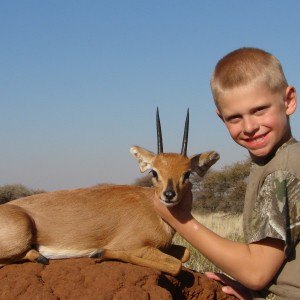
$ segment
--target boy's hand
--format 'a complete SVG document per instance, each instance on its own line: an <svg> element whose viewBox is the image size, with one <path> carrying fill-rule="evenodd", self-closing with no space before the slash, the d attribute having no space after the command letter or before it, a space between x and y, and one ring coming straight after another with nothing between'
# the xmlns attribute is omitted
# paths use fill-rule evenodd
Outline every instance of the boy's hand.
<svg viewBox="0 0 300 300"><path fill-rule="evenodd" d="M230 278L224 274L208 272L205 272L205 275L209 278L220 282L224 284L223 288L222 286L222 291L226 294L232 295L236 297L237 299L242 300L249 300L254 299L252 298L250 290L245 287L238 282Z"/></svg>

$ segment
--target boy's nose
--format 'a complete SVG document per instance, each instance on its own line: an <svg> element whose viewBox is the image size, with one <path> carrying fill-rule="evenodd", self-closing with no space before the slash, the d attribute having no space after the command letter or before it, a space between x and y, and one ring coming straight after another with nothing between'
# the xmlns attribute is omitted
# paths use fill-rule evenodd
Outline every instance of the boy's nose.
<svg viewBox="0 0 300 300"><path fill-rule="evenodd" d="M244 133L252 133L258 129L259 127L257 120L254 119L256 118L250 117L245 117L243 121L243 129Z"/></svg>

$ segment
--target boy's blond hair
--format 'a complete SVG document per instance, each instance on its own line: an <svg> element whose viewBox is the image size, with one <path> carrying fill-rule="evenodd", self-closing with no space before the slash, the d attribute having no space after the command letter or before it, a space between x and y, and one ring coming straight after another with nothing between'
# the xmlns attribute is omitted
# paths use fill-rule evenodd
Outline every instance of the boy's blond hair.
<svg viewBox="0 0 300 300"><path fill-rule="evenodd" d="M246 85L253 82L257 82L265 85L273 92L284 92L288 85L281 65L277 58L271 54L263 50L255 48L240 48L230 53L221 59L217 64L211 79L211 88L216 105L218 106L218 100L221 94L227 90Z"/></svg>

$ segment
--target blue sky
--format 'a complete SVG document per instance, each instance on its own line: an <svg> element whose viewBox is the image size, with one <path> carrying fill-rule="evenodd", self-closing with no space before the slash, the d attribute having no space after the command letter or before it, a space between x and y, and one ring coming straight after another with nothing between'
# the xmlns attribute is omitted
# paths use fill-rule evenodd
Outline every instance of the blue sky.
<svg viewBox="0 0 300 300"><path fill-rule="evenodd" d="M100 183L132 183L140 174L137 164L128 151L131 146L136 144L151 150L156 151L155 114L156 106L160 109L165 151L175 152L180 151L186 110L190 108L190 131L188 153L192 155L207 150L216 150L222 155L216 169L247 157L247 152L234 144L220 120L216 116L209 85L209 79L217 61L228 52L243 46L252 46L262 48L276 55L282 63L288 82L300 89L300 41L299 37L300 19L300 1L295 0L273 1L200 1L156 0L66 1L58 0L40 1L2 0L0 4L0 108L0 185L20 183L32 188L50 190L88 186ZM299 110L292 118L293 135L300 140L300 115Z"/></svg>

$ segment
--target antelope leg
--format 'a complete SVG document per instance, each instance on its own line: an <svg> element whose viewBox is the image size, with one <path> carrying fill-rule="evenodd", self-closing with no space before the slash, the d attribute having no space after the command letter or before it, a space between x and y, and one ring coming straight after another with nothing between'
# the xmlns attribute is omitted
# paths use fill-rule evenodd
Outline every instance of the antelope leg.
<svg viewBox="0 0 300 300"><path fill-rule="evenodd" d="M170 255L178 259L182 262L187 262L190 258L190 252L186 247L179 245L171 245L171 246L165 253Z"/></svg>
<svg viewBox="0 0 300 300"><path fill-rule="evenodd" d="M167 273L174 276L178 275L181 269L181 261L174 257L164 253L157 249L152 247L143 247L143 248L132 250L123 251L115 250L104 249L102 253L101 260L112 259L118 260L131 263L138 265L156 269L157 270Z"/></svg>

